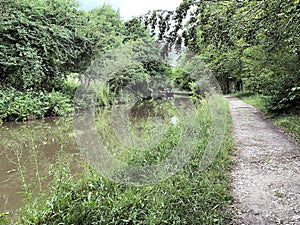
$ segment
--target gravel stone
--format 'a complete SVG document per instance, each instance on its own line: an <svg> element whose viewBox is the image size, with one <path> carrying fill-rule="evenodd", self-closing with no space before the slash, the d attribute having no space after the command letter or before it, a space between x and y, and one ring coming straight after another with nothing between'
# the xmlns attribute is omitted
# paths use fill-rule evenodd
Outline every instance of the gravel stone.
<svg viewBox="0 0 300 225"><path fill-rule="evenodd" d="M245 224L246 225L265 225L281 224L300 225L300 147L287 135L269 121L265 120L262 113L257 109L234 97L226 97L229 101L231 115L233 124L232 131L236 146L236 151L234 157L234 164L232 168L231 175L232 185L231 192L234 197L232 208L234 216L232 224L237 225Z"/></svg>

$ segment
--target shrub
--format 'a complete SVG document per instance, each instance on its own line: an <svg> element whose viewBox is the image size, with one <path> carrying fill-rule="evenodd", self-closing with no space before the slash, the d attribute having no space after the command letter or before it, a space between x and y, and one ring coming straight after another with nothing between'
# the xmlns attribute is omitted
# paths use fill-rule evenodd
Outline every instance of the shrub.
<svg viewBox="0 0 300 225"><path fill-rule="evenodd" d="M19 90L25 90L34 89L51 91L53 88L60 89L66 74L70 71L79 71L85 69L84 62L89 61L89 57L86 56L91 50L90 42L77 30L84 23L84 18L77 9L76 1L70 0L54 0L50 2L42 0L0 0L1 15L0 26L0 76L1 80L6 87L13 87Z"/></svg>
<svg viewBox="0 0 300 225"><path fill-rule="evenodd" d="M299 112L300 108L300 87L294 87L286 89L282 88L277 88L280 89L276 91L276 94L270 97L266 100L266 106L270 112L277 114L279 113L286 112Z"/></svg>
<svg viewBox="0 0 300 225"><path fill-rule="evenodd" d="M48 92L36 91L21 92L14 89L4 89L0 91L0 121L27 120L41 118L45 116L64 116L68 114L72 113L72 106L70 97L62 93L57 92L53 91L49 93Z"/></svg>

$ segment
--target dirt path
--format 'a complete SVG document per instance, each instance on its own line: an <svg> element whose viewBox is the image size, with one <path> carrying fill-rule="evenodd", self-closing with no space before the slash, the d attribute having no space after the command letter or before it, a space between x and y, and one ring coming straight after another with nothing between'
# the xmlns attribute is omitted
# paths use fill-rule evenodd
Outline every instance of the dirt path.
<svg viewBox="0 0 300 225"><path fill-rule="evenodd" d="M231 174L232 180L232 193L235 199L233 205L234 217L233 224L247 224L272 225L270 224L300 225L300 148L296 146L288 136L284 134L276 127L264 119L262 114L255 108L234 97L228 97L233 125L233 135L237 149L235 156L235 163Z"/></svg>

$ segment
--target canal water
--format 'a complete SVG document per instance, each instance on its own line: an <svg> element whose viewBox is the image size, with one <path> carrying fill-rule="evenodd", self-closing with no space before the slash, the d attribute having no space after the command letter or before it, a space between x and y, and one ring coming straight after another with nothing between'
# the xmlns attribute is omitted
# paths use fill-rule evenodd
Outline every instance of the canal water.
<svg viewBox="0 0 300 225"><path fill-rule="evenodd" d="M12 215L19 208L24 205L24 184L29 186L29 189L35 194L39 192L39 189L45 189L49 183L50 177L49 172L58 160L59 156L63 154L72 160L71 165L73 172L78 172L77 165L84 163L79 149L76 144L73 126L73 118L46 118L48 119L23 122L12 122L0 124L0 214L8 212ZM129 148L151 149L162 141L167 128L174 125L171 119L176 117L176 124L178 121L178 114L172 105L166 101L153 103L146 101L133 106L127 113L120 109L124 106L117 107L114 113L104 110L98 113L96 119L96 127L103 141L111 147L110 151L122 160L123 148L117 147L118 146ZM135 130L127 129L128 126L136 129ZM149 124L147 118L152 118ZM130 118L125 119L126 113ZM132 125L127 124L128 120Z"/></svg>
<svg viewBox="0 0 300 225"><path fill-rule="evenodd" d="M50 166L54 164L59 154L62 153L67 155L80 157L79 151L76 145L73 133L72 120L63 118L57 119L50 118L50 119L41 120L18 123L16 122L3 123L0 127L0 213L5 213L9 212L11 214L24 204L24 184L29 185L30 190L38 192L40 187L46 186L49 179L49 172Z"/></svg>

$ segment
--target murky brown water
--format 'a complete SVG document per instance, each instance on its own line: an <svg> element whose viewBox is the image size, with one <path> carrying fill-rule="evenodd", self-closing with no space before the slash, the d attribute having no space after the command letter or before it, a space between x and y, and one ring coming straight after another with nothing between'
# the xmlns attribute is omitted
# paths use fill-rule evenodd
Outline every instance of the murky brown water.
<svg viewBox="0 0 300 225"><path fill-rule="evenodd" d="M10 214L23 205L24 193L21 180L23 173L26 184L30 184L30 189L39 191L40 184L45 187L49 178L49 168L50 164L55 162L58 152L65 152L68 154L80 155L73 136L72 119L47 119L45 120L31 121L24 123L17 123L11 122L0 125L0 212L10 212Z"/></svg>

